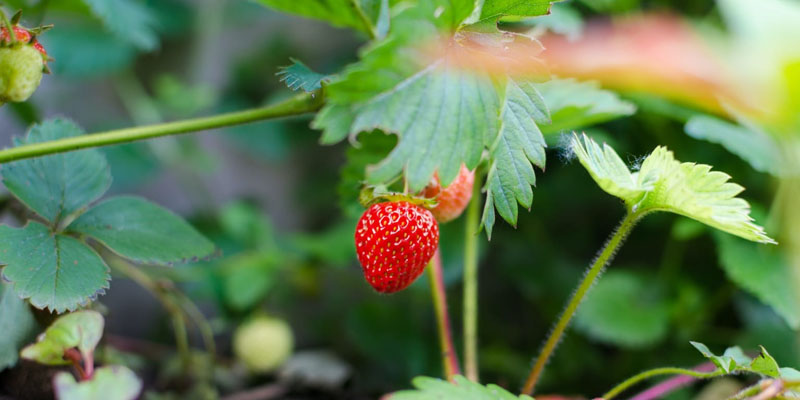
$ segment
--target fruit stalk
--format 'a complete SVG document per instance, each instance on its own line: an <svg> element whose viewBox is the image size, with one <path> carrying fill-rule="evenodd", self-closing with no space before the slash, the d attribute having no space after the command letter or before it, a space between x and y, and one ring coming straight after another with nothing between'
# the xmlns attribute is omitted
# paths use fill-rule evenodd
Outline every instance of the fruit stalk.
<svg viewBox="0 0 800 400"><path fill-rule="evenodd" d="M447 379L451 380L454 375L460 374L460 369L452 338L452 331L447 308L446 295L443 277L443 271L440 252L437 250L430 262L427 268L436 316L440 343L442 354L444 371Z"/></svg>
<svg viewBox="0 0 800 400"><path fill-rule="evenodd" d="M577 310L580 304L597 279L604 268L612 259L637 222L643 215L638 212L629 211L591 266L588 269L583 279L562 313L544 345L523 387L523 393L531 395L547 362L560 341L571 319Z"/></svg>
<svg viewBox="0 0 800 400"><path fill-rule="evenodd" d="M85 135L26 145L0 150L0 164L18 160L88 148L119 144L165 136L200 131L241 124L302 114L318 110L325 103L321 92L301 94L279 103L264 107L247 110L153 125L141 126Z"/></svg>
<svg viewBox="0 0 800 400"><path fill-rule="evenodd" d="M477 270L478 258L478 239L480 219L480 208L481 172L476 170L472 197L467 210L465 225L463 288L463 318L465 373L467 378L475 382L479 381L477 347L477 310L478 288Z"/></svg>
<svg viewBox="0 0 800 400"><path fill-rule="evenodd" d="M727 374L720 369L709 372L699 371L690 369L671 367L663 367L644 371L627 379L610 390L601 397L605 400L610 400L629 388L640 382L656 376L667 375L681 375L699 379L707 379Z"/></svg>

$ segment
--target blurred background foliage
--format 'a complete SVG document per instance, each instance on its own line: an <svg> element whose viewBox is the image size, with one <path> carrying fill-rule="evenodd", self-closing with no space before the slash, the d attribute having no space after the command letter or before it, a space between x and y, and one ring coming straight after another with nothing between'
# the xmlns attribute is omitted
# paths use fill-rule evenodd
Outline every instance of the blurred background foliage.
<svg viewBox="0 0 800 400"><path fill-rule="evenodd" d="M273 376L237 376L230 345L232 329L259 312L286 318L295 334L296 352L327 350L351 371L346 383L309 390L322 398L371 398L407 386L414 375L440 375L433 312L425 276L405 292L390 296L376 295L364 282L354 254L352 232L361 209L355 200L365 166L379 161L396 139L376 132L360 136L361 147L317 145L319 132L310 130L308 116L102 149L111 163L114 193L138 193L190 218L221 250L220 256L202 263L146 270L151 276L173 279L210 318L222 356L203 396L226 393L273 380ZM5 0L6 7L24 9L24 25L56 24L40 39L56 61L31 101L0 108L0 144L7 145L31 123L59 115L71 117L90 132L240 109L273 101L291 94L274 74L294 56L321 73L335 72L353 59L366 38L351 31L273 11L248 0ZM640 370L661 365L693 366L702 360L687 341L700 341L717 350L736 344L751 351L764 344L781 365L800 368L800 317L791 301L792 288L782 256L671 215L656 215L644 221L590 296L547 371L539 390L567 394L596 394ZM582 272L625 210L596 186L582 168L562 155L557 132L551 132L547 170L538 180L531 212L521 212L517 229L498 223L490 243L481 238L479 327L482 380L516 389L526 375L531 360ZM631 164L660 144L670 147L679 159L711 164L748 188L744 195L757 211L769 209L775 181L720 146L684 135L686 111L648 98L624 98L639 107L634 115L588 128L586 132L613 145ZM99 300L108 307L108 345L103 356L121 360L145 378L148 389L193 398L203 389L165 383L175 367L163 362L171 351L148 354L113 346L134 341L160 350L173 347L168 317L156 300L131 281L115 279L110 292ZM550 16L515 22L526 27L579 36L586 18L642 11L668 11L718 26L720 18L711 0L582 0L557 4ZM463 220L442 226L441 244L453 324L460 327ZM702 386L675 393L672 398L691 398ZM200 349L199 335L192 342Z"/></svg>

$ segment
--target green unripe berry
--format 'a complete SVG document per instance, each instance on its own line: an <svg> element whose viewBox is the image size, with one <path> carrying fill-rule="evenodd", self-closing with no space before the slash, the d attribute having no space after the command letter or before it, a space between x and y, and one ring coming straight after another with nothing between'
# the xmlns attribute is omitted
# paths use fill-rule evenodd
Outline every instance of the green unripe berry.
<svg viewBox="0 0 800 400"><path fill-rule="evenodd" d="M238 327L234 334L233 341L233 349L236 357L246 365L253 373L264 373L272 371L283 364L292 353L294 342L293 334L288 324L284 320L261 316L253 319Z"/></svg>
<svg viewBox="0 0 800 400"><path fill-rule="evenodd" d="M21 102L27 100L35 91L38 87L42 79L44 62L43 58L39 51L28 45L21 44L16 46L0 48L0 103L5 102Z"/></svg>

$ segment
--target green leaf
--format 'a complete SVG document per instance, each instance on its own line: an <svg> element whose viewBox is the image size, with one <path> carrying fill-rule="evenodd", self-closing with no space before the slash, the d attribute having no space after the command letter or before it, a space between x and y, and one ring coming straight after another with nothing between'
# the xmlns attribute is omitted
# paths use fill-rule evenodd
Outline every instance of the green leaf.
<svg viewBox="0 0 800 400"><path fill-rule="evenodd" d="M91 380L77 382L72 374L64 372L57 374L53 381L54 390L59 400L133 400L137 398L142 388L142 383L133 371L124 366L113 365L97 368Z"/></svg>
<svg viewBox="0 0 800 400"><path fill-rule="evenodd" d="M352 146L346 150L346 162L340 172L340 178L337 190L339 195L339 204L345 214L353 219L359 218L364 213L364 208L359 201L362 186L366 180L365 174L368 166L378 163L396 145L396 137L377 131L359 135L358 147Z"/></svg>
<svg viewBox="0 0 800 400"><path fill-rule="evenodd" d="M63 357L65 351L73 348L77 348L84 360L92 359L93 353L102 336L104 327L104 319L98 312L90 310L83 310L61 316L52 323L38 339L36 343L26 346L20 353L22 358L48 365L65 365L71 363Z"/></svg>
<svg viewBox="0 0 800 400"><path fill-rule="evenodd" d="M467 71L447 68L443 61L439 61L399 84L395 88L376 97L361 108L350 131L355 133L377 129L397 134L399 138L398 144L386 159L368 171L367 178L370 183L379 184L390 180L404 171L411 191L419 191L428 183L437 169L443 185L449 184L457 175L462 164L473 170L479 161L487 136L496 131L497 96L491 81L486 77Z"/></svg>
<svg viewBox="0 0 800 400"><path fill-rule="evenodd" d="M387 30L389 4L397 1L379 0L306 0L302 1L290 0L257 0L262 4L277 10L298 15L309 18L323 20L335 26L352 28L367 33L371 32L380 37L379 32ZM359 8L367 19L368 23L363 20L359 14Z"/></svg>
<svg viewBox="0 0 800 400"><path fill-rule="evenodd" d="M500 128L490 147L490 164L486 185L498 213L511 225L516 226L518 211L517 202L529 209L533 199L532 186L537 182L532 164L544 169L545 163L545 141L536 123L549 123L549 113L540 94L532 84L525 82L518 83L510 79L507 83L500 116ZM484 215L482 224L490 230L489 222L493 219L493 215Z"/></svg>
<svg viewBox="0 0 800 400"><path fill-rule="evenodd" d="M61 75L71 78L86 78L113 74L126 68L135 60L137 53L136 48L113 35L108 35L101 26L89 25L59 24L58 29L53 29L42 36L41 40L51 56L58 61L48 65L55 75Z"/></svg>
<svg viewBox="0 0 800 400"><path fill-rule="evenodd" d="M580 162L602 190L627 202L636 203L644 194L646 189L642 188L635 175L631 173L627 166L613 149L609 145L604 143L602 147L584 134L580 138L574 134L571 147Z"/></svg>
<svg viewBox="0 0 800 400"><path fill-rule="evenodd" d="M701 343L697 342L690 341L690 343L708 359L714 363L717 367L728 373L732 372L737 366L737 363L733 356L729 355L718 356L711 352L708 347Z"/></svg>
<svg viewBox="0 0 800 400"><path fill-rule="evenodd" d="M83 0L92 11L103 23L108 30L120 38L142 50L154 50L158 45L158 37L154 29L155 19L150 10L140 2L133 0Z"/></svg>
<svg viewBox="0 0 800 400"><path fill-rule="evenodd" d="M576 328L593 338L602 342L630 348L639 348L651 345L663 339L667 334L670 318L669 305L657 289L657 281L626 271L610 271L597 283L588 296L587 300L579 309L575 317Z"/></svg>
<svg viewBox="0 0 800 400"><path fill-rule="evenodd" d="M3 181L9 191L35 212L55 224L99 198L110 187L111 175L105 158L96 148L79 151L45 156L8 163L2 166ZM15 145L19 145L35 143L82 135L84 131L69 120L53 119L33 126L24 138L15 138Z"/></svg>
<svg viewBox="0 0 800 400"><path fill-rule="evenodd" d="M681 163L675 160L672 152L663 147L657 147L644 161L639 172L631 173L611 147L605 144L603 149L584 134L582 139L574 134L572 140L572 147L582 164L601 188L607 192L624 200L631 212L646 213L657 211L668 211L688 217L725 232L753 241L764 243L777 243L765 234L763 228L753 223L749 214L750 210L749 204L743 199L736 197L744 188L734 183L728 182L730 175L717 171L711 171L711 166L692 163Z"/></svg>
<svg viewBox="0 0 800 400"><path fill-rule="evenodd" d="M720 263L729 279L774 309L786 322L794 330L800 329L800 316L797 312L796 306L800 300L792 283L792 274L791 267L785 258L782 252L772 248L767 248L726 235L715 235L720 261Z"/></svg>
<svg viewBox="0 0 800 400"><path fill-rule="evenodd" d="M786 367L782 367L781 369L780 367L780 374L781 378L785 379L785 380L800 381L800 371L797 370L793 368Z"/></svg>
<svg viewBox="0 0 800 400"><path fill-rule="evenodd" d="M18 296L29 300L32 305L41 309L46 308L60 313L66 310L73 310L104 292L109 286L109 271L103 260L88 246L72 237L53 233L44 225L32 221L22 228L13 228L6 226L0 226L0 264L6 265L2 268L2 278L11 283Z"/></svg>
<svg viewBox="0 0 800 400"><path fill-rule="evenodd" d="M754 372L771 377L776 378L781 376L780 368L775 360L767 351L763 346L760 346L760 354L750 363L749 368Z"/></svg>
<svg viewBox="0 0 800 400"><path fill-rule="evenodd" d="M749 163L755 170L772 174L776 176L780 174L780 167L781 153L774 141L765 134L707 115L699 115L689 119L684 128L687 134L696 139L704 140L722 145L725 149Z"/></svg>
<svg viewBox="0 0 800 400"><path fill-rule="evenodd" d="M225 297L228 303L236 310L246 310L252 307L265 297L270 289L277 283L276 276L280 261L276 255L257 252L253 252L226 259L221 267Z"/></svg>
<svg viewBox="0 0 800 400"><path fill-rule="evenodd" d="M558 0L484 0L483 6L481 10L480 19L498 18L506 16L511 16L526 17L544 15L548 14L552 3Z"/></svg>
<svg viewBox="0 0 800 400"><path fill-rule="evenodd" d="M89 235L121 256L138 262L163 265L206 257L214 252L214 245L184 220L170 211L138 197L122 196L108 199L93 207L69 225L68 230Z"/></svg>
<svg viewBox="0 0 800 400"><path fill-rule="evenodd" d="M580 82L573 79L555 79L536 85L544 100L551 114L552 123L540 125L541 130L545 134L558 133L604 122L635 113L636 107L631 103L621 100L616 93L601 89L597 82L590 81Z"/></svg>
<svg viewBox="0 0 800 400"><path fill-rule="evenodd" d="M295 59L290 60L294 63L289 66L280 68L279 72L277 74L280 78L280 82L285 82L288 87L292 90L302 89L306 92L312 92L321 88L322 86L322 81L327 79L326 75L320 74L313 71L300 61Z"/></svg>
<svg viewBox="0 0 800 400"><path fill-rule="evenodd" d="M579 38L583 32L584 28L584 22L579 11L577 10L568 3L555 3L551 6L550 15L532 18L522 21L524 25L528 26L532 25L539 29L546 29L553 33L565 36L570 40L575 40Z"/></svg>
<svg viewBox="0 0 800 400"><path fill-rule="evenodd" d="M428 377L420 377L414 378L412 382L416 389L396 392L391 395L391 399L396 400L428 400L451 399L476 400L534 400L530 396L524 395L516 395L509 392L505 389L494 384L484 385L471 381L459 375L454 377L454 382Z"/></svg>
<svg viewBox="0 0 800 400"><path fill-rule="evenodd" d="M337 104L326 104L316 115L310 126L314 129L322 130L323 132L319 143L328 145L338 143L348 136L350 128L356 116L349 106Z"/></svg>
<svg viewBox="0 0 800 400"><path fill-rule="evenodd" d="M33 315L30 310L28 304L19 298L8 284L0 282L0 332L3 332L0 336L0 371L8 367L14 366L18 359L19 351L26 342L34 335L34 331L37 325Z"/></svg>

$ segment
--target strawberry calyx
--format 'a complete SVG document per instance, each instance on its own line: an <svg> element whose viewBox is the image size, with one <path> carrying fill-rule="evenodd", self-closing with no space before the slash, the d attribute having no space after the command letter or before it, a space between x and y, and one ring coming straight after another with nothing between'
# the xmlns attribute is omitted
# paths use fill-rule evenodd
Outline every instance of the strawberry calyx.
<svg viewBox="0 0 800 400"><path fill-rule="evenodd" d="M45 32L53 27L53 25L45 25L33 28L29 28L19 25L19 21L21 17L21 11L15 14L8 25L0 27L0 47L11 47L19 44L30 45L42 55L45 66L45 70L47 70L46 63L53 60L38 40L37 36Z"/></svg>
<svg viewBox="0 0 800 400"><path fill-rule="evenodd" d="M359 195L359 202L366 208L378 203L385 202L406 202L428 209L436 207L437 203L435 199L428 198L420 196L410 195L406 193L390 191L385 185L369 186L363 188Z"/></svg>

